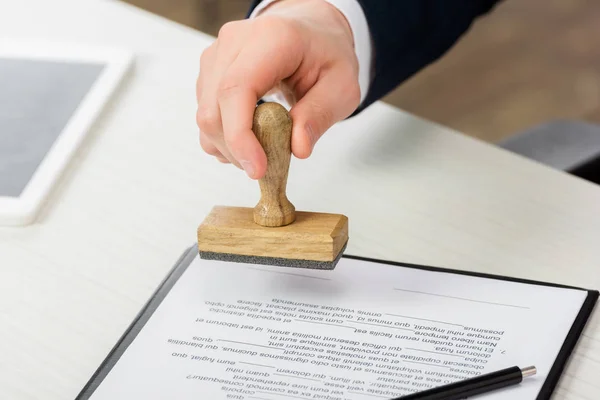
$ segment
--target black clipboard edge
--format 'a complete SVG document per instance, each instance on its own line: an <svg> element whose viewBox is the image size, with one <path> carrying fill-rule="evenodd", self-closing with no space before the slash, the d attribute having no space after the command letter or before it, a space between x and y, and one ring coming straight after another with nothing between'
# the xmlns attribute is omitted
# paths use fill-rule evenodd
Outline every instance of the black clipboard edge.
<svg viewBox="0 0 600 400"><path fill-rule="evenodd" d="M549 282L538 281L529 279L519 278L493 274L455 269L441 267L429 266L392 261L353 255L344 254L343 258L353 259L363 261L371 262L396 266L400 267L411 268L430 271L440 273L448 273L454 275L463 275L496 280L509 281L518 283L533 284L531 285L554 287L558 288L580 290L590 292L589 289L585 289L580 287L565 285ZM591 292L600 292L591 289Z"/></svg>
<svg viewBox="0 0 600 400"><path fill-rule="evenodd" d="M451 269L390 261L386 261L372 258L350 255L344 255L344 258L386 264L408 268L412 268L437 272L463 275L498 280L542 286L585 291L587 295L582 306L573 323L542 386L536 400L550 400L553 393L573 352L598 300L600 293L598 290L591 290L578 287L559 284L505 276L476 272Z"/></svg>
<svg viewBox="0 0 600 400"><path fill-rule="evenodd" d="M197 246L192 246L184 251L168 273L158 286L110 351L103 361L95 371L86 384L74 400L87 400L93 393L110 371L127 348L135 339L153 313L158 307L175 283L185 271L197 254Z"/></svg>
<svg viewBox="0 0 600 400"><path fill-rule="evenodd" d="M588 291L588 294L573 324L570 329L553 365L548 374L548 376L544 383L536 400L549 400L559 382L565 368L569 360L591 315L599 296L598 291Z"/></svg>
<svg viewBox="0 0 600 400"><path fill-rule="evenodd" d="M592 313L600 294L599 290L591 290L578 287L526 279L469 271L399 262L346 254L342 258L346 258L401 267L418 269L444 273L455 274L535 285L578 290L587 292L587 296L567 335L551 369L535 400L550 400L574 349ZM175 283L197 255L197 246L193 245L184 251L172 268L156 289L97 369L74 400L87 400L93 393L140 331Z"/></svg>

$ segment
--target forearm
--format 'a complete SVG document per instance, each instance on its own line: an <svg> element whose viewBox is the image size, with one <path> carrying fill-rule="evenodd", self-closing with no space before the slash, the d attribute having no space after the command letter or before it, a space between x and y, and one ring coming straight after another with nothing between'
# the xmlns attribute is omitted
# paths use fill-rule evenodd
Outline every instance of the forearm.
<svg viewBox="0 0 600 400"><path fill-rule="evenodd" d="M356 0L361 4L370 28L370 33L373 45L372 79L368 93L356 112L357 113L384 96L415 74L444 55L465 33L476 19L490 11L500 0L373 0Z"/></svg>

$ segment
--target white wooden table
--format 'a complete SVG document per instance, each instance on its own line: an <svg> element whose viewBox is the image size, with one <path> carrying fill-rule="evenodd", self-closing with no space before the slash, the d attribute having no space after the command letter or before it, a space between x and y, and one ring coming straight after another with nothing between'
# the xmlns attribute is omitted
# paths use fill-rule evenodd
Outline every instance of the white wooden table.
<svg viewBox="0 0 600 400"><path fill-rule="evenodd" d="M0 0L0 38L49 38L128 47L136 52L136 65L52 195L36 224L25 228L0 228L0 398L14 400L74 398L185 248L195 243L195 229L214 204L253 206L259 195L258 185L235 168L219 164L200 150L195 122L195 84L201 51L212 41L210 37L117 2L88 0L20 1ZM415 263L509 275L600 289L600 187L554 171L382 104L376 104L358 117L340 124L326 135L309 161L292 160L288 194L298 209L339 212L349 216L351 228L348 253ZM596 310L557 389L556 399L600 399L600 319ZM240 194L251 197L250 205Z"/></svg>

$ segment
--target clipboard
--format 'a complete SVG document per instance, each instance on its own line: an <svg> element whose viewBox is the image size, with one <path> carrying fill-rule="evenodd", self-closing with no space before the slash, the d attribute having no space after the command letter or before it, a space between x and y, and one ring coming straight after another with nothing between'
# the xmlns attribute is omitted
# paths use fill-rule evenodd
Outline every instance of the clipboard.
<svg viewBox="0 0 600 400"><path fill-rule="evenodd" d="M586 297L580 309L540 390L536 400L550 400L569 359L594 309L600 294L599 290L594 290L533 280L529 280L498 275L413 264L344 254L342 258L383 264L400 267L470 276L474 277L544 286L556 288L574 289L586 292ZM123 334L77 396L75 400L89 400L95 391L101 384L140 332L176 283L197 256L197 246L194 245L186 249Z"/></svg>

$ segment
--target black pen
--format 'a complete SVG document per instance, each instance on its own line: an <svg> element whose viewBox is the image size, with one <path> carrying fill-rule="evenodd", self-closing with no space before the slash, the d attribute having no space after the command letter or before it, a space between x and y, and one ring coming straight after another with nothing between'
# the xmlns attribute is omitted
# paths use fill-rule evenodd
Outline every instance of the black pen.
<svg viewBox="0 0 600 400"><path fill-rule="evenodd" d="M394 398L393 400L457 400L480 394L485 393L501 388L520 383L524 378L536 374L536 368L533 366L522 368L516 366L494 372L482 375L462 381L444 385L423 391Z"/></svg>

